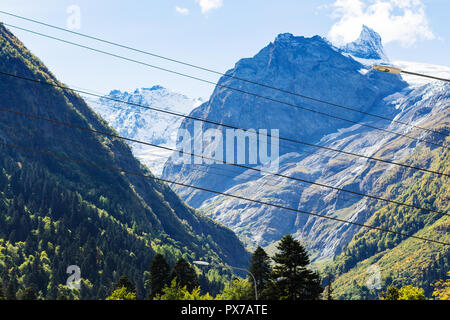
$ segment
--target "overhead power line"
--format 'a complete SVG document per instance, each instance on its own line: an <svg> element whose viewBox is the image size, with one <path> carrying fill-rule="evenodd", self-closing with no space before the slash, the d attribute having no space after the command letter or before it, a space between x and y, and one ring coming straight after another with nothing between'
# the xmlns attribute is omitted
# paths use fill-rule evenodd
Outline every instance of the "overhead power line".
<svg viewBox="0 0 450 320"><path fill-rule="evenodd" d="M253 177L259 174L255 172L239 172L233 168L212 166L202 163L198 163L188 169L191 171L194 171L206 173L216 176L227 177L234 179L241 180L248 180ZM88 145L75 142L72 140L65 139L61 137L56 137L52 134L46 132L40 128L37 128L33 131L41 137L49 138L52 142L56 141L60 143L69 144L77 148L84 148L91 151L98 152L98 147L95 147ZM158 158L158 162L162 163L167 162L175 163L169 159L167 155L157 154L156 153L151 155L153 163L154 158ZM145 163L144 159L141 155L134 154L135 157L151 169L151 167ZM280 182L273 177L269 176L265 176L265 179L275 182L279 183ZM199 168L203 168L203 170Z"/></svg>
<svg viewBox="0 0 450 320"><path fill-rule="evenodd" d="M5 23L4 25L44 37L92 51L110 56L127 61L142 65L162 71L166 72L191 79L234 91L258 98L303 110L342 121L376 130L383 132L392 134L412 140L421 142L439 147L448 148L450 147L430 141L414 137L404 134L386 129L381 128L365 123L351 120L320 111L276 99L247 91L200 78L184 73L172 70L126 57L73 42L24 28Z"/></svg>
<svg viewBox="0 0 450 320"><path fill-rule="evenodd" d="M279 205L258 200L251 199L236 195L212 190L178 182L160 178L158 178L150 174L145 174L126 170L116 167L108 166L85 160L81 160L44 151L16 145L4 142L0 142L0 145L33 153L51 157L62 160L69 161L81 164L104 169L125 174L137 176L163 182L207 192L245 201L259 204L289 211L308 215L323 219L326 219L341 223L353 225L382 232L394 234L399 236L442 245L449 246L450 243L423 237L374 226L368 225L334 217L323 215Z"/></svg>
<svg viewBox="0 0 450 320"><path fill-rule="evenodd" d="M450 80L434 76L428 75L402 70L398 68L390 66L379 65L375 65L371 67L378 71L393 74L401 74L401 73L418 76L441 81L450 82Z"/></svg>
<svg viewBox="0 0 450 320"><path fill-rule="evenodd" d="M46 118L0 107L0 111L18 115L25 117L47 122L58 125L102 135L131 142L145 145L173 152L175 152L211 161L219 162L219 164L224 164L233 166L244 169L262 173L299 182L315 185L326 188L355 195L389 203L414 209L422 210L437 214L450 216L450 214L443 212L397 201L358 192L336 187L322 183L310 181L307 180L265 170L225 161L176 149L147 142L124 137L116 134L76 125L56 120Z"/></svg>
<svg viewBox="0 0 450 320"><path fill-rule="evenodd" d="M359 113L392 122L412 127L426 131L440 134L447 136L449 135L442 132L426 128L401 121L363 111L353 108L330 102L288 90L261 83L226 73L200 66L177 59L172 58L161 55L122 44L86 34L63 28L47 23L8 12L0 10L0 13L37 24L86 38L117 47L143 54L189 67L199 70L222 76L262 87L295 96L312 101ZM403 71L403 73L416 74L411 72ZM441 80L450 81L445 79L435 78ZM434 78L430 76L426 77Z"/></svg>
<svg viewBox="0 0 450 320"><path fill-rule="evenodd" d="M94 97L108 100L153 111L167 114L173 116L181 117L187 119L203 122L236 130L241 130L247 132L250 130L219 122L171 111L148 106L97 94L77 89L73 89L69 87L58 84L25 77L1 71L0 70L0 75L3 75L39 84L63 89ZM289 142L334 152L379 162L385 163L402 167L439 175L449 176L449 174L432 170L409 165L370 156L367 156L351 152L302 141L264 133L258 133L269 138L274 138Z"/></svg>
<svg viewBox="0 0 450 320"><path fill-rule="evenodd" d="M255 172L247 172L249 171L241 172L237 171L234 167L222 166L221 167L215 166L211 166L207 164L201 163L197 163L189 168L189 171L193 171L206 173L210 175L218 176L222 177L226 177L239 180L246 181L255 177L259 173ZM98 147L94 147L89 145L77 143L72 140L65 139L62 137L55 137L55 135L46 132L40 128L37 128L33 131L41 137L52 139L51 142L55 141L66 144L68 143L77 148L84 148L94 152L98 152ZM152 160L157 157L160 162L166 162L175 163L170 159L168 159L167 155L158 154L154 153L156 154L152 154ZM263 178L275 183L275 182L279 185L280 181L274 177L267 175ZM146 164L144 160L140 155L134 154L137 159ZM339 195L345 199L349 199L343 197L343 195ZM147 165L150 169L152 168Z"/></svg>

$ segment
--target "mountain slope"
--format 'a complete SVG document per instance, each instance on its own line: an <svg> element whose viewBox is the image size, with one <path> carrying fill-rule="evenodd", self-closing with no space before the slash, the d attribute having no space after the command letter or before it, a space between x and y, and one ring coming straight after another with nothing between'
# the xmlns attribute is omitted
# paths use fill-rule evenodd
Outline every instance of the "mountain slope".
<svg viewBox="0 0 450 320"><path fill-rule="evenodd" d="M380 291L368 291L365 284L369 267L376 265L381 271L381 285L383 289L392 284L398 287L410 284L424 288L426 295L430 297L433 290L431 284L445 277L449 267L450 259L450 250L448 246L420 241L411 238L405 240L400 237L375 231L369 232L362 230L356 234L343 253L337 257L329 269L336 276L335 291L336 296L340 298L356 298L361 297L376 298ZM367 222L373 225L401 232L407 230L410 234L448 243L450 242L450 217L418 210L408 210L390 205L377 210ZM450 186L447 177L436 177L431 174L426 174L421 177L417 174L399 182L390 185L390 192L398 195L396 199L435 208L443 212L449 212L450 206ZM414 153L413 163L419 164L429 160L433 169L448 173L449 154L448 150L442 149L430 150L421 148ZM393 172L389 178L393 181L398 172Z"/></svg>
<svg viewBox="0 0 450 320"><path fill-rule="evenodd" d="M342 54L321 37L316 36L312 38L296 37L291 34L281 34L271 43L252 58L240 60L228 74L245 79L328 101L338 104L352 106L364 112L368 111L394 115L397 111L388 105L379 104L379 99L403 88L407 85L397 77L388 77L384 74L372 72L363 74L359 71L365 67L353 59ZM319 141L325 135L337 132L337 129L346 127L350 123L336 118L345 118L351 121L359 121L363 119L363 114L348 111L295 96L243 82L233 78L222 77L210 100L192 111L191 116L202 118L243 128L279 130L279 136L313 143ZM191 164L181 165L170 162L164 167L163 176L171 178L220 191L224 191L236 184L231 179L215 178L205 172L193 171ZM179 195L195 208L213 195L179 188L175 188ZM235 88L313 110L317 113L229 90L222 86ZM280 156L293 152L310 152L307 148L294 144L280 143ZM192 136L191 146L195 144L194 120L185 120L179 129L186 129ZM225 168L231 170L231 176L237 177L243 171L235 168ZM220 165L209 165L207 171L229 167ZM202 123L203 132L216 126ZM321 115L316 112L331 114L334 118ZM225 138L227 130L219 128ZM205 142L205 150L209 144Z"/></svg>
<svg viewBox="0 0 450 320"><path fill-rule="evenodd" d="M242 238L261 245L268 245L287 232L294 233L308 243L316 258L332 257L340 252L360 228L343 224L337 224L323 219L293 214L277 208L268 208L229 199L225 197L215 196L204 202L201 209L215 219L233 228ZM315 150L311 149L309 154L291 153L281 157L279 174L290 176L389 199L395 198L396 194L388 192L391 184L409 178L416 170L409 170L394 174L399 167L324 150ZM364 223L383 202L378 203L361 197L279 177L261 176L248 171L235 179L236 185L226 191L257 199L262 199L292 208L331 216L360 223ZM401 138L375 130L369 130L355 126L324 137L319 144L368 156L410 164L414 150L429 147L406 138ZM449 120L449 112L448 107L450 99L447 87L435 88L428 86L402 95L398 94L389 97L385 102L389 102L402 111L396 120L435 129L441 128L444 133ZM421 136L429 140L441 143L443 136L423 136L421 130L411 131L405 129L403 132L413 136ZM428 168L432 160L426 158L427 153L422 153L417 167ZM379 121L378 127L390 129L398 129L397 123L385 128ZM217 170L213 173L222 173Z"/></svg>
<svg viewBox="0 0 450 320"><path fill-rule="evenodd" d="M342 53L320 37L307 38L294 36L290 34L282 34L253 58L240 60L228 74L328 101L354 107L362 111L394 116L398 112L392 104L384 103L382 98L403 88L407 85L400 78L371 71L363 74L359 72L364 66ZM365 132L367 128L358 127L341 130L349 127L349 123L302 109L248 96L218 86L208 102L195 109L190 115L245 128L279 129L279 136L317 144L329 144L321 141L327 136L354 136L358 132ZM318 212L326 209L321 198L326 191L309 196L310 185L277 177L263 176L227 165L217 164L207 165L205 169L193 164L177 164L167 162L162 176L182 182L232 193L238 193L256 199L264 198L289 207ZM279 239L287 232L296 233L308 217L300 217L276 208L267 208L237 200L175 186L176 192L191 205L198 207L215 219L231 227L254 244L267 245ZM323 174L331 175L334 171L327 162L330 157L345 159L342 155L330 154L297 144L280 141L280 173L312 181L321 180ZM305 99L224 77L218 83L283 101L353 121L364 121L364 115L324 104L315 103ZM185 120L179 129L186 129L193 134L193 121ZM338 171L343 169L341 162L335 161L335 166ZM203 132L214 126L202 124ZM309 154L322 157L320 161ZM349 165L358 161L351 158Z"/></svg>
<svg viewBox="0 0 450 320"><path fill-rule="evenodd" d="M252 58L241 60L229 73L242 78L357 109L386 118L387 120L329 106L315 104L288 94L241 83L235 79L222 78L219 82L301 106L312 106L318 110L369 125L365 126L327 119L306 111L254 99L223 88L216 88L209 102L194 110L192 115L247 128L280 128L280 136L366 156L444 172L448 167L448 158L438 146L414 140L418 138L445 145L450 125L450 85L433 82L420 86L407 84L401 77L374 72L368 67L369 61L380 61L379 57L358 58L331 45L320 37L306 38L283 34ZM184 188L175 188L178 194L189 203L214 219L232 228L249 246L261 245L271 248L285 233L291 233L304 242L312 254L315 265L322 266L339 256L334 270L343 277L358 274L352 270L366 259L386 259L386 273L396 272L394 260L406 270L415 269L432 275L434 265L440 265L434 276L416 277L417 273L397 283L416 283L429 285L442 269L448 268L448 260L441 259L446 250L426 243L414 243L413 248L419 246L427 257L427 262L422 264L420 259L413 261L400 254L401 248L412 243L414 239L402 239L368 232L365 228L337 222L230 198L190 191ZM207 164L201 168L205 173L195 171L200 165L176 164L167 162L163 176L249 198L363 224L371 224L409 234L427 234L448 220L401 206L387 206L384 202L301 182L218 164ZM448 212L448 179L414 170L322 149L303 147L280 140L280 167L276 173L352 191ZM379 36L370 32L372 41L367 49L363 40L352 46L354 55L358 46L362 52L383 52ZM371 234L370 241L374 247L358 242L359 238ZM353 289L348 286L338 296L350 297ZM192 122L184 121L181 128L192 132ZM433 254L441 249L441 256Z"/></svg>
<svg viewBox="0 0 450 320"><path fill-rule="evenodd" d="M81 298L102 298L109 293L111 283L124 273L136 282L139 296L145 295L144 274L155 251L166 253L171 261L182 255L189 259L209 259L242 266L248 262L248 255L232 231L217 224L184 204L167 185L153 180L90 166L80 162L63 161L48 156L2 145L0 149L1 158L0 166L0 279L17 290L32 285L43 297L56 298L58 285L65 285L66 269L69 265L79 265L85 284L81 293ZM122 141L20 116L16 114L2 112L0 119L0 142L19 146L143 174L152 174L134 158L129 147ZM1 75L0 94L1 107L107 132L114 132L87 105L80 97L68 91ZM6 72L51 83L59 83L43 64L27 50L19 40L0 24L0 70Z"/></svg>

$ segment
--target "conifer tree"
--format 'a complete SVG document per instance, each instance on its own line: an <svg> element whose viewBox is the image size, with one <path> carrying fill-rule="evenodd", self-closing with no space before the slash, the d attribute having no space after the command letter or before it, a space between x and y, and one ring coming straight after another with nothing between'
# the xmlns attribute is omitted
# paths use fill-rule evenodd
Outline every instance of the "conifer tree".
<svg viewBox="0 0 450 320"><path fill-rule="evenodd" d="M186 286L187 290L191 292L194 288L198 287L198 279L195 270L187 261L182 258L180 258L175 265L172 271L171 276L171 280L175 279L178 286L182 288Z"/></svg>
<svg viewBox="0 0 450 320"><path fill-rule="evenodd" d="M256 281L256 285L258 292L263 292L267 284L270 280L271 272L272 272L270 264L270 258L262 247L258 247L255 251L251 259L251 264L249 270L254 276ZM253 277L250 277L249 279L253 286L254 284Z"/></svg>
<svg viewBox="0 0 450 320"><path fill-rule="evenodd" d="M35 290L31 287L29 287L25 289L22 295L22 299L20 300L37 300L37 296Z"/></svg>
<svg viewBox="0 0 450 320"><path fill-rule="evenodd" d="M161 254L156 254L153 259L150 266L150 293L149 298L152 299L162 292L162 290L166 285L170 284L170 267L164 256Z"/></svg>
<svg viewBox="0 0 450 320"><path fill-rule="evenodd" d="M114 290L119 289L123 287L125 287L126 290L130 292L135 292L135 288L131 281L129 280L127 276L121 276L118 282L115 284L114 289Z"/></svg>
<svg viewBox="0 0 450 320"><path fill-rule="evenodd" d="M279 299L298 300L314 300L319 299L323 289L320 284L320 276L316 273L306 268L310 263L307 251L301 244L301 243L288 234L281 239L277 247L279 251L273 258L277 265L274 267L273 278L276 279L275 285L280 295Z"/></svg>

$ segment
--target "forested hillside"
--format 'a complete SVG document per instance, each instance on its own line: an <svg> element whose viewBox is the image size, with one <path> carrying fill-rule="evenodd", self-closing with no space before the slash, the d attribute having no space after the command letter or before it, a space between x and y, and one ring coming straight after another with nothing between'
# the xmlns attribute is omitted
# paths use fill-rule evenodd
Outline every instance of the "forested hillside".
<svg viewBox="0 0 450 320"><path fill-rule="evenodd" d="M248 264L249 256L233 232L212 221L184 204L166 184L151 179L151 173L134 158L128 145L119 140L34 119L15 113L5 112L5 109L74 124L78 126L113 133L112 129L90 109L80 97L69 91L4 75L0 75L0 151L0 281L10 295L20 295L25 288L32 287L43 298L56 299L65 289L67 266L79 265L83 282L80 298L104 298L110 293L112 284L122 275L128 276L136 285L139 297L144 297L148 289L144 283L149 264L156 251L164 253L173 264L181 255L188 260L202 259L242 266ZM45 66L24 47L4 26L0 24L0 71L54 84L59 83ZM135 176L90 165L84 162L71 161L67 158L123 169L150 177ZM52 154L66 159L56 158Z"/></svg>
<svg viewBox="0 0 450 320"><path fill-rule="evenodd" d="M342 254L337 257L329 271L338 277L334 284L337 296L341 298L377 298L381 290L371 290L367 288L366 282L370 274L369 267L374 266L380 267L382 290L391 285L399 287L411 284L423 288L427 296L431 297L434 282L444 278L448 271L450 260L450 250L447 246L411 238L406 239L400 236L375 230L362 229L352 240ZM450 186L447 177L419 173L409 176L400 170L393 171L389 177L379 183L388 185L388 195L400 201L413 204L443 212L449 212L450 206ZM390 204L382 207L368 220L368 224L433 240L449 243L450 219L449 215L429 212L422 210L401 207ZM432 169L440 172L449 173L450 154L448 149L444 148L431 149L423 147L415 151L410 159L412 164L418 165L429 162ZM445 127L439 128L441 132L445 132Z"/></svg>

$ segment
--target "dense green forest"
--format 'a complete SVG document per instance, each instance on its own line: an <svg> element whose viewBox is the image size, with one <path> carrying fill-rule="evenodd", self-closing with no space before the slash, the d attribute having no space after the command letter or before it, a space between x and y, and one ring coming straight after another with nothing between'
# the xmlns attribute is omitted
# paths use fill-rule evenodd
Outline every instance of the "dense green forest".
<svg viewBox="0 0 450 320"><path fill-rule="evenodd" d="M261 247L257 248L252 257L247 279L236 278L229 282L220 294L215 295L208 292L202 294L202 286L193 267L183 259L178 260L172 269L163 255L157 254L151 262L148 282L151 288L147 299L160 300L251 300L257 299L270 300L318 300L322 298L323 287L321 285L321 279L318 273L309 268L310 262L308 253L303 245L288 234L281 239L277 247L278 252L271 258ZM121 277L118 283L114 284L114 290L107 300L136 300L135 284L126 277Z"/></svg>
<svg viewBox="0 0 450 320"><path fill-rule="evenodd" d="M149 171L134 158L129 147L122 141L2 111L0 121L0 283L9 292L21 297L28 288L33 288L39 298L56 299L65 291L68 265L80 266L82 282L80 299L104 299L111 293L112 286L123 274L135 283L137 298L145 297L148 290L145 281L150 262L156 253L163 253L172 265L181 257L187 260L200 259L238 266L246 266L250 256L232 231L218 224L184 204L166 184L155 181ZM112 129L90 109L82 99L71 91L0 75L0 107L98 130L113 133ZM29 52L4 26L0 24L0 71L50 83L59 83L40 61ZM201 280L208 291L217 292L222 289L230 271L208 270ZM77 162L52 157L44 153L49 153L138 173L150 178L130 175Z"/></svg>
<svg viewBox="0 0 450 320"><path fill-rule="evenodd" d="M4 286L5 281L0 281L0 300L12 300L19 299L26 300L49 299L70 300L74 299L101 298L107 295L106 300L134 300L139 299L160 300L252 300L256 299L273 300L317 300L321 298L323 290L319 274L309 269L310 262L308 253L302 244L290 235L283 237L277 247L278 251L271 259L262 248L258 247L252 256L247 279L237 278L227 281L226 287L220 287L220 279L213 284L201 269L195 267L182 258L172 265L166 257L170 256L159 253L154 255L144 275L127 272L120 258L107 256L112 265L116 262L121 265L113 271L118 274L124 273L116 282L108 277L102 277L94 283L86 279L81 279L81 289L72 289L60 284L64 279L57 278L58 273L52 273L53 265L60 265L54 257L71 261L59 252L50 242L44 247L42 243L50 233L58 233L58 227L51 227L51 220L43 218L49 223L39 221L36 226L43 236L38 245L44 249L40 255L26 255L37 251L27 243L35 243L28 237L26 242L20 242L16 248L8 243L1 249L9 255L3 257L11 265L15 262L10 259L25 260L18 268L12 267L13 271L3 273L3 279L7 279L7 287ZM87 259L80 259L83 263L81 268L93 272L97 272L100 258L88 255ZM90 252L89 246L92 240L88 239L82 251ZM128 241L129 246L134 245L133 241L124 236L117 239ZM207 266L214 269L227 268L227 265L218 265ZM102 267L106 275L110 265L105 263ZM110 244L121 248L120 244L115 241ZM87 278L96 279L96 275L88 274ZM72 252L77 251L78 242ZM135 257L135 262L142 257ZM110 283L109 287L103 284ZM98 267L92 268L91 264Z"/></svg>

